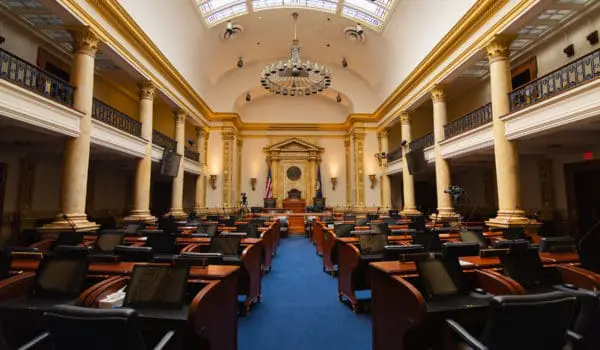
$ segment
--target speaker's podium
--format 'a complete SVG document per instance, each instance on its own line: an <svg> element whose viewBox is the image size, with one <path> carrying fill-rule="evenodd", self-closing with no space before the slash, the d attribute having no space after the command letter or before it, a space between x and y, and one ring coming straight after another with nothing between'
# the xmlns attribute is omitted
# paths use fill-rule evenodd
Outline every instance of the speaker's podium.
<svg viewBox="0 0 600 350"><path fill-rule="evenodd" d="M286 212L291 211L294 213L304 213L306 208L306 202L301 196L301 190L293 189L288 192L288 197L282 201L282 205ZM288 215L288 232L298 234L304 234L304 215Z"/></svg>

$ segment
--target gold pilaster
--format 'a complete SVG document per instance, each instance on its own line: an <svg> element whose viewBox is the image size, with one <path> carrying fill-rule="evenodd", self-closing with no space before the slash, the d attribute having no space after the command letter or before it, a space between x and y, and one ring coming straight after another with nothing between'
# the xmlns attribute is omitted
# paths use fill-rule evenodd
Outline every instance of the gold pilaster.
<svg viewBox="0 0 600 350"><path fill-rule="evenodd" d="M354 204L357 209L365 209L365 194L364 167L364 148L365 132L364 128L358 128L353 131L354 155L354 163L355 185L355 199Z"/></svg>
<svg viewBox="0 0 600 350"><path fill-rule="evenodd" d="M381 159L381 164L380 169L381 173L380 180L381 178L380 195L380 201L382 209L387 210L392 208L391 199L391 185L389 176L387 174L387 169L388 163L387 156L389 153L389 133L387 129L384 129L377 134L379 145L379 154L385 153L386 157Z"/></svg>
<svg viewBox="0 0 600 350"><path fill-rule="evenodd" d="M223 153L222 184L222 204L224 208L232 208L232 192L233 166L233 158L234 146L233 142L234 140L235 134L233 129L228 128L222 131Z"/></svg>
<svg viewBox="0 0 600 350"><path fill-rule="evenodd" d="M351 209L352 205L351 181L351 166L350 168L351 160L351 140L349 135L346 135L344 139L345 154L345 158L346 190L346 207Z"/></svg>
<svg viewBox="0 0 600 350"><path fill-rule="evenodd" d="M208 133L201 127L195 127L196 137L196 149L200 156L199 160L202 165L202 173L196 176L196 182L194 210L197 214L201 214L206 206L206 197L205 193L206 189L206 171L205 167L206 153L206 140L208 137Z"/></svg>
<svg viewBox="0 0 600 350"><path fill-rule="evenodd" d="M237 156L236 177L236 191L238 198L241 198L241 193L242 161L242 160L243 138L242 140L238 134L238 136L236 141L237 149Z"/></svg>

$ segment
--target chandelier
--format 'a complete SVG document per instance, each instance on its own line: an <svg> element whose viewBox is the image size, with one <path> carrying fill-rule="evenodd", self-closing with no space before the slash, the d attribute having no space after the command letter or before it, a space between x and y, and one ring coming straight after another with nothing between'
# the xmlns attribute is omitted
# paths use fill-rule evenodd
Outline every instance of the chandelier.
<svg viewBox="0 0 600 350"><path fill-rule="evenodd" d="M290 57L287 62L281 61L266 66L262 72L260 78L261 85L272 93L288 96L305 96L318 93L328 88L331 84L331 75L328 68L316 62L306 61L305 62L300 59L300 46L297 36L296 22L299 14L295 11L292 15L294 19L294 38L290 50Z"/></svg>

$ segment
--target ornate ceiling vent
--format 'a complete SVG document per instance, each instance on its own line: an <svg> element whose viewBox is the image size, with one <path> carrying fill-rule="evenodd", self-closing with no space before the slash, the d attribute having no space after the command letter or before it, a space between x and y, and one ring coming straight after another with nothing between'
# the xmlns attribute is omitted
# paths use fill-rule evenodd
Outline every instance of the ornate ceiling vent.
<svg viewBox="0 0 600 350"><path fill-rule="evenodd" d="M364 30L360 24L358 24L354 27L348 27L344 29L344 34L348 40L363 42L366 38L366 34L364 32Z"/></svg>
<svg viewBox="0 0 600 350"><path fill-rule="evenodd" d="M240 24L235 24L230 21L228 21L225 29L222 33L222 38L226 40L234 38L240 34L244 31L243 26L239 25Z"/></svg>

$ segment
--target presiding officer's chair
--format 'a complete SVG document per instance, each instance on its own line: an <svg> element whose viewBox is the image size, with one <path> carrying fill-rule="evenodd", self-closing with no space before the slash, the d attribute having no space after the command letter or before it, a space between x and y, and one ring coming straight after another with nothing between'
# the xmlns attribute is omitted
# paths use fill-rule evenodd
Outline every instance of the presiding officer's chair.
<svg viewBox="0 0 600 350"><path fill-rule="evenodd" d="M135 310L126 308L118 309L98 309L64 305L58 305L44 315L48 332L37 338L21 348L22 350L35 349L45 343L51 344L51 347L57 350L77 350L81 349L98 350L126 350L165 349L176 332L168 331L153 347L145 343L142 334L139 319Z"/></svg>
<svg viewBox="0 0 600 350"><path fill-rule="evenodd" d="M490 309L484 329L479 337L475 337L457 322L451 319L446 320L449 327L458 337L472 349L481 350L487 349L502 350L524 349L531 350L560 350L565 349L569 340L576 342L581 340L580 336L568 330L576 305L576 297L562 292L551 292L542 294L524 295L498 296L491 298Z"/></svg>

